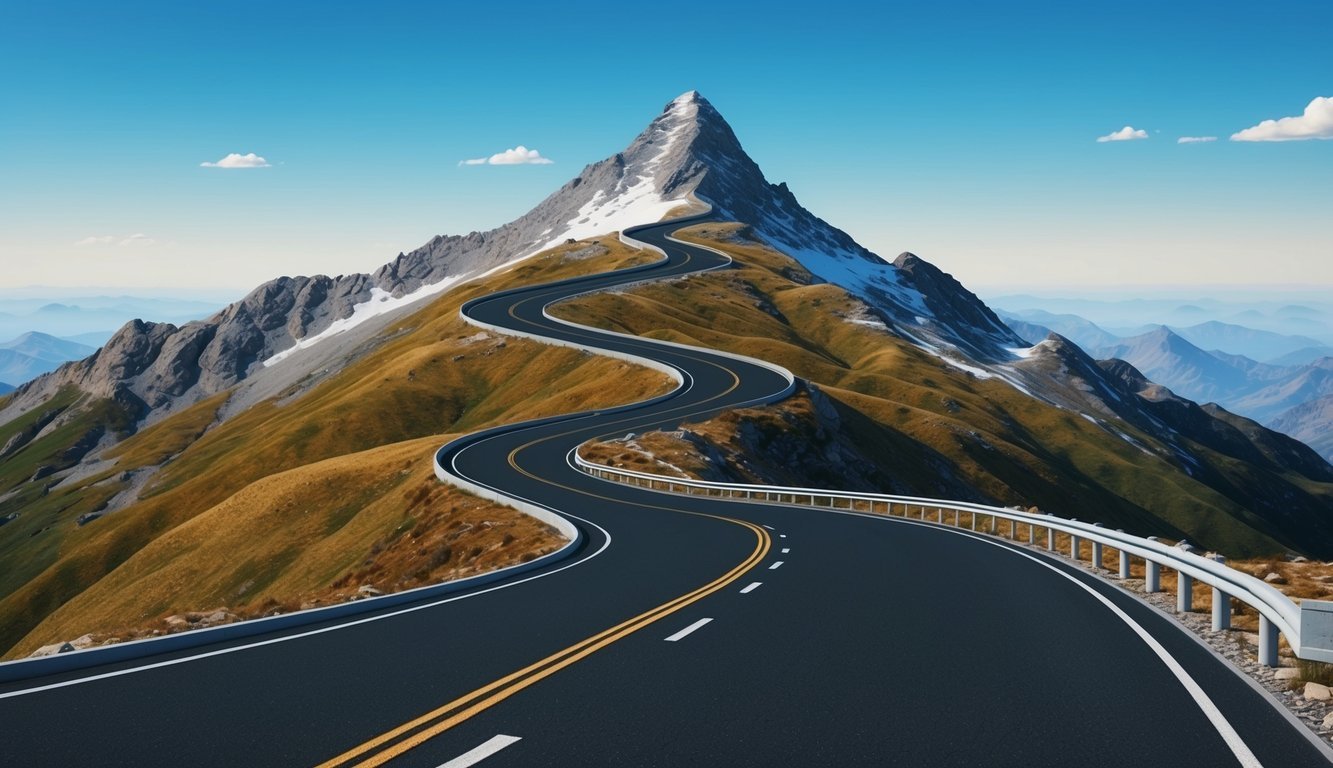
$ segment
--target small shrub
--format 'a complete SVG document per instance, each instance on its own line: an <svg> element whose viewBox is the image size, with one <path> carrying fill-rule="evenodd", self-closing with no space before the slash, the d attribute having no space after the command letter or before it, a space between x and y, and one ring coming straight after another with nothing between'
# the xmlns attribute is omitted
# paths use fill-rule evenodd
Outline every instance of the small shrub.
<svg viewBox="0 0 1333 768"><path fill-rule="evenodd" d="M1333 664L1316 661L1297 659L1298 679L1301 683L1308 682L1313 682L1328 686L1333 686Z"/></svg>
<svg viewBox="0 0 1333 768"><path fill-rule="evenodd" d="M433 570L446 564L451 560L453 555L452 548L447 546L442 546L431 556L429 569Z"/></svg>

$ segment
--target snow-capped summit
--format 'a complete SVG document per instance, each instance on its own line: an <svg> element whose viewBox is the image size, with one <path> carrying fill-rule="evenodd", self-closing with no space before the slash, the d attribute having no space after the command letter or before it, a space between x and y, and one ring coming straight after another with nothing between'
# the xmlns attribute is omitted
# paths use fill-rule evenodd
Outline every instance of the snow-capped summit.
<svg viewBox="0 0 1333 768"><path fill-rule="evenodd" d="M770 183L720 113L693 89L673 99L623 151L588 166L528 213L496 229L459 236L438 236L411 252L402 253L372 274L279 278L263 285L209 319L184 326L137 322L122 327L100 356L70 364L21 388L6 410L29 408L66 385L104 396L119 396L156 418L224 390L265 370L281 369L271 385L251 385L264 393L318 368L321 355L308 352L336 336L344 344L355 334L368 335L406 308L464 280L498 269L571 239L597 237L711 204L718 217L747 223L759 237L801 262L813 275L857 294L899 335L942 357L987 364L1011 360L1010 348L1024 345L982 302L947 275L916 257L891 264L856 243L850 236L803 208L787 185Z"/></svg>

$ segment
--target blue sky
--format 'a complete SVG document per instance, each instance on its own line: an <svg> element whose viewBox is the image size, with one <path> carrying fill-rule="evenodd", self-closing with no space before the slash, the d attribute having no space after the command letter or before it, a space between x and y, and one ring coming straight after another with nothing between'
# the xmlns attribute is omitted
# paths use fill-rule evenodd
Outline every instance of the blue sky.
<svg viewBox="0 0 1333 768"><path fill-rule="evenodd" d="M1327 47L1333 3L897 3L717 4L700 13L683 6L600 3L230 3L196 9L185 3L8 3L0 12L0 233L0 290L36 284L243 291L277 274L367 271L436 235L488 229L517 217L590 163L622 149L673 96L697 88L717 106L772 181L786 180L805 205L887 258L910 249L978 289L1091 289L1112 286L1333 286L1333 141L1231 142L1229 135L1268 119L1299 115L1315 97L1333 96L1333 63ZM551 165L459 167L458 162L521 145L538 149ZM253 151L272 167L242 170L203 168L200 163ZM1147 132L1146 140L1097 143L1096 138L1128 126ZM1178 145L1180 136L1218 136L1216 142Z"/></svg>

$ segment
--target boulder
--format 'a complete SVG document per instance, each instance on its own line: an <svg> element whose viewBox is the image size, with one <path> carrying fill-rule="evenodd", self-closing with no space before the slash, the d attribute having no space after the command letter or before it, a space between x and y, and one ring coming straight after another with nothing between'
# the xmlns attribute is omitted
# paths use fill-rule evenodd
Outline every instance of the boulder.
<svg viewBox="0 0 1333 768"><path fill-rule="evenodd" d="M383 592L372 585L366 584L367 585L362 585L358 588L358 592L360 595L371 596L378 596L383 594Z"/></svg>
<svg viewBox="0 0 1333 768"><path fill-rule="evenodd" d="M1291 680L1296 679L1299 675L1299 670L1293 667L1282 667L1275 670L1273 674L1276 680Z"/></svg>
<svg viewBox="0 0 1333 768"><path fill-rule="evenodd" d="M1312 682L1307 682L1302 693L1307 701L1325 701L1333 699L1333 693L1328 686Z"/></svg>
<svg viewBox="0 0 1333 768"><path fill-rule="evenodd" d="M40 647L29 655L29 658L39 658L77 650L70 642L59 642Z"/></svg>
<svg viewBox="0 0 1333 768"><path fill-rule="evenodd" d="M1321 724L1321 728L1326 729L1333 729L1333 711L1331 711L1327 714L1326 714Z"/></svg>
<svg viewBox="0 0 1333 768"><path fill-rule="evenodd" d="M1279 574L1275 572L1270 572L1264 577L1264 581L1270 584L1282 585L1287 583L1287 580Z"/></svg>

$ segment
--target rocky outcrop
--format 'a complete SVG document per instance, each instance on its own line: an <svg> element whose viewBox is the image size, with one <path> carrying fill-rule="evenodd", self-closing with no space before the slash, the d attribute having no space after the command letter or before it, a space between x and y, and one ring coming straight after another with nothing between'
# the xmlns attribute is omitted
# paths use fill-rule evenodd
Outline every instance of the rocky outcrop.
<svg viewBox="0 0 1333 768"><path fill-rule="evenodd" d="M945 336L975 360L983 362L997 362L1009 359L1010 355L1005 348L1026 346L1025 342L998 318L989 307L951 275L909 252L904 252L893 263L903 277L903 282L920 293L940 334Z"/></svg>
<svg viewBox="0 0 1333 768"><path fill-rule="evenodd" d="M770 184L717 110L695 91L673 100L625 150L590 166L522 217L496 229L459 236L436 236L417 249L399 255L373 273L338 276L281 277L264 284L209 319L180 326L136 320L126 325L97 353L23 385L0 411L0 424L37 406L65 386L73 386L100 397L120 396L140 400L147 414L158 417L230 388L259 372L264 361L354 315L358 307L382 297L403 297L450 278L481 273L559 243L570 233L612 232L615 213L647 195L667 205L702 198L713 204L719 215L750 224L755 234L798 259L813 275L851 290L914 339L938 342L984 360L1004 358L1003 346L1021 343L972 293L916 256L891 265L856 243L851 237L803 208L786 184ZM302 365L291 357L283 365Z"/></svg>

